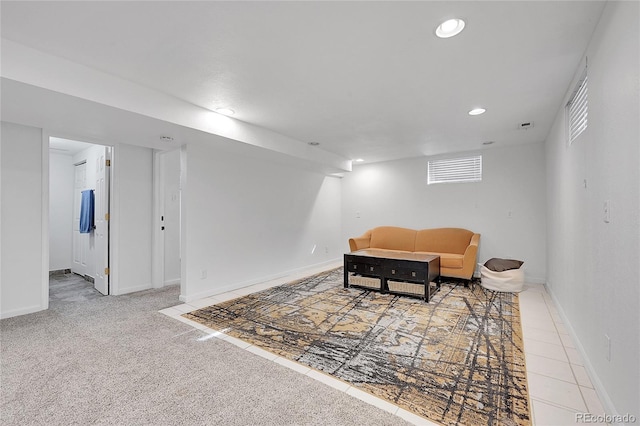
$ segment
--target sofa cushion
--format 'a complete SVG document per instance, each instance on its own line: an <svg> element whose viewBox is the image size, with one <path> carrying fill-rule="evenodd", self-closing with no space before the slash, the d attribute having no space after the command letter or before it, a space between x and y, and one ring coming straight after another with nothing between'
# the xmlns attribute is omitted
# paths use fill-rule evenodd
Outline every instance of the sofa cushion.
<svg viewBox="0 0 640 426"><path fill-rule="evenodd" d="M379 248L391 250L414 251L416 231L411 229L396 227L380 227L372 229L371 233L370 248Z"/></svg>
<svg viewBox="0 0 640 426"><path fill-rule="evenodd" d="M459 228L439 228L435 229L427 229L416 231L415 251L441 253L450 253L463 255L469 244L474 233L468 230Z"/></svg>
<svg viewBox="0 0 640 426"><path fill-rule="evenodd" d="M463 255L447 253L429 252L415 252L418 253L425 254L436 255L440 256L440 266L446 268L459 269L463 269L463 263L464 257Z"/></svg>

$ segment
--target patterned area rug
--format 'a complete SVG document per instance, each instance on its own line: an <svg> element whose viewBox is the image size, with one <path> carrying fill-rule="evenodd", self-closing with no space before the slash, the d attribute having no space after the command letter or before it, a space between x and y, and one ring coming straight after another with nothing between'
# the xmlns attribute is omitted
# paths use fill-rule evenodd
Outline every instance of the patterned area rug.
<svg viewBox="0 0 640 426"><path fill-rule="evenodd" d="M517 294L490 292L477 285L472 289L459 285L444 283L428 304L419 299L382 294L362 289L343 289L343 269L339 268L294 282L195 311L184 316L276 354L323 372L435 422L450 425L531 425L518 301Z"/></svg>

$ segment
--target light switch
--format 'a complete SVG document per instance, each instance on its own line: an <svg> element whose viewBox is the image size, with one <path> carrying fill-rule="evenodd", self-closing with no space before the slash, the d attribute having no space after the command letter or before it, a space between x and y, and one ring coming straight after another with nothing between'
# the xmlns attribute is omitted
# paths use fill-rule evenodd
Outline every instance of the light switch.
<svg viewBox="0 0 640 426"><path fill-rule="evenodd" d="M604 218L603 218L605 223L610 223L611 217L611 207L610 200L605 200L604 203Z"/></svg>

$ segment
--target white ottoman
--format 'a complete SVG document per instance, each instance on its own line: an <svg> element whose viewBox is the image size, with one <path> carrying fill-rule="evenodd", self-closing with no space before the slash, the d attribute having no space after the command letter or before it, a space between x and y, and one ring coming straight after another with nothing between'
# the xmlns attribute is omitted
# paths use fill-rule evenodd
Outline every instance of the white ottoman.
<svg viewBox="0 0 640 426"><path fill-rule="evenodd" d="M485 265L479 264L481 273L481 284L484 288L495 291L504 292L519 292L523 290L524 280L524 272L522 268L522 263L518 268L499 271L495 271L485 266L492 261L488 261ZM503 259L491 259L499 261Z"/></svg>

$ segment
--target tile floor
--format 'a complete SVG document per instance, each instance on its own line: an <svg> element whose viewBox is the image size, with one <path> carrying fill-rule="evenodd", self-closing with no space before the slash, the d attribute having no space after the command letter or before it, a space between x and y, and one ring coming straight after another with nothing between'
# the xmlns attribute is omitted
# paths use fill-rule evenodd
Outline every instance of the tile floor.
<svg viewBox="0 0 640 426"><path fill-rule="evenodd" d="M529 388L534 425L543 426L555 426L579 424L576 419L578 413L604 414L603 408L580 357L544 285L526 284L524 291L520 293L520 303ZM271 281L262 283L161 310L163 314L209 333L203 339L218 338L329 385L417 425L436 425L423 418L329 376L261 349L240 340L181 317L182 314L188 312L298 279L318 272L340 266L339 262L333 265Z"/></svg>
<svg viewBox="0 0 640 426"><path fill-rule="evenodd" d="M577 420L579 414L589 413L599 417L605 413L603 407L585 368L580 354L576 348L570 335L565 327L554 303L543 285L526 284L524 291L520 293L520 304L530 398L532 403L534 425L547 425L551 426L581 424Z"/></svg>

